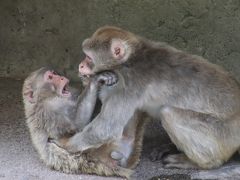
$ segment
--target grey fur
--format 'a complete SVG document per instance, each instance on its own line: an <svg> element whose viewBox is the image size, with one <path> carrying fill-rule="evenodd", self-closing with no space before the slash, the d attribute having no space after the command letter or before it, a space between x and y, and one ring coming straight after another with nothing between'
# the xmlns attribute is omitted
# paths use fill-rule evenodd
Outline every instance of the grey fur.
<svg viewBox="0 0 240 180"><path fill-rule="evenodd" d="M102 144L121 137L123 130L127 125L134 113L138 110L146 112L151 116L162 120L163 126L172 140L180 150L184 152L189 159L200 167L208 169L218 167L228 160L240 147L240 87L236 80L228 73L218 66L211 63L201 57L189 54L162 43L154 42L140 37L119 28L113 27L104 27L97 30L88 40L83 42L83 49L85 53L91 53L94 65L92 70L95 72L112 69L118 74L119 78L118 84L110 89L103 89L100 94L103 104L100 114L89 124L85 127L83 131L73 136L69 142L67 149L71 151L82 151L94 147L98 147ZM112 43L117 41L123 46L126 53L122 59L114 59L110 48Z"/></svg>
<svg viewBox="0 0 240 180"><path fill-rule="evenodd" d="M23 87L23 96L25 111L27 125L29 129L32 141L42 161L49 167L67 173L85 173L109 176L116 176L129 177L132 172L130 169L123 168L117 165L112 164L113 161L110 156L111 150L116 150L117 146L113 143L104 145L97 149L91 149L83 153L70 154L70 153L54 144L49 142L50 139L56 139L64 141L67 141L70 136L79 131L91 120L92 113L96 102L97 94L99 87L99 81L104 81L108 86L115 84L117 80L117 78L114 73L101 74L93 78L89 86L85 88L84 92L80 96L75 90L71 89L72 96L68 98L60 97L56 92L51 90L50 85L43 81L43 75L47 70L46 68L42 68L34 72L25 80ZM33 92L33 101L29 102L28 97L29 92ZM138 158L136 158L134 162L138 163Z"/></svg>

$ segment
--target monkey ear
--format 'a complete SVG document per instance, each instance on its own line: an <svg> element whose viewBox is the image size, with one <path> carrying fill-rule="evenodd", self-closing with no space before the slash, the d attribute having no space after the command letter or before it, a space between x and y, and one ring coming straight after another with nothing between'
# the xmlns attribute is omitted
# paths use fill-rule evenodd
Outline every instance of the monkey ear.
<svg viewBox="0 0 240 180"><path fill-rule="evenodd" d="M126 51L126 46L124 42L125 41L123 41L119 39L113 39L111 45L111 52L114 58L114 59L119 60L123 60L125 59Z"/></svg>
<svg viewBox="0 0 240 180"><path fill-rule="evenodd" d="M34 101L33 90L29 88L29 89L26 90L23 95L24 95L25 99L30 103L34 103Z"/></svg>

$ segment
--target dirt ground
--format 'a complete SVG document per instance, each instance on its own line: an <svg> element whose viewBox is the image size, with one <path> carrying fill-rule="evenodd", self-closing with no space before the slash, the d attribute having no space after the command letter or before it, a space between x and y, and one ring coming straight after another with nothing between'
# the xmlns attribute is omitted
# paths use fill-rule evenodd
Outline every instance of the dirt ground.
<svg viewBox="0 0 240 180"><path fill-rule="evenodd" d="M0 180L49 180L47 179L56 180L61 180L66 179L70 180L79 179L86 179L91 180L100 179L116 179L111 177L110 178L88 175L70 175L54 171L47 168L44 164L39 161L37 154L31 143L28 131L25 125L25 121L23 111L23 105L21 99L21 91L22 81L18 81L9 79L0 79ZM155 145L154 138L152 139L148 137L144 142L144 149L140 163L136 169L133 179L148 179L171 180L176 179L174 180L190 179L198 176L193 176L199 171L195 171L172 169L164 169L161 162L151 162L149 158L149 154L151 150ZM148 126L146 134L155 132L154 126ZM238 179L238 175L231 179ZM211 179L216 179L213 175Z"/></svg>

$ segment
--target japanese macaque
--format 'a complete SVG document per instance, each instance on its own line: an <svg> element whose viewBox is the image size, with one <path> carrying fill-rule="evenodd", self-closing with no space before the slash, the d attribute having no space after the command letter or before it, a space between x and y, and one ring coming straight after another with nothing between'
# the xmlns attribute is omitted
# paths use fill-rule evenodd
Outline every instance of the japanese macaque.
<svg viewBox="0 0 240 180"><path fill-rule="evenodd" d="M78 91L69 86L69 81L66 77L62 76L47 68L41 68L30 75L25 81L23 87L23 98L27 125L29 129L32 141L41 158L46 165L56 170L62 171L66 173L84 173L111 176L116 176L129 177L132 172L130 169L135 167L139 160L142 143L144 120L143 122L144 113L139 116L135 115L131 121L135 123L131 127L131 134L128 134L127 128L123 133L123 136L116 141L110 141L96 149L90 149L84 152L71 154L50 141L54 140L58 140L62 142L67 142L69 138L77 132L81 132L84 127L90 122L96 101L98 92L104 89L106 90L114 87L118 80L116 74L111 72L104 72L93 77L88 85L80 95ZM129 135L134 138L134 148L130 150L124 140ZM118 161L111 158L111 152L115 150L115 159L119 159L120 163L124 165L126 168L120 167ZM123 155L119 152L126 152L124 151L129 150L127 157L122 157Z"/></svg>
<svg viewBox="0 0 240 180"><path fill-rule="evenodd" d="M121 138L123 130L127 127L136 110L146 112L152 117L161 119L162 124L172 141L183 154L177 155L170 155L165 159L166 167L191 168L199 168L209 169L218 167L228 160L234 153L240 149L240 87L236 80L228 73L218 66L211 63L201 57L183 52L163 43L151 41L119 28L106 26L99 29L89 38L84 41L82 47L86 57L79 65L79 70L82 75L92 75L104 70L112 70L119 76L119 82L110 89L101 91L100 95L103 105L100 114L80 132L71 137L69 141L65 144L58 143L70 152L83 151L89 148L98 147L104 143Z"/></svg>

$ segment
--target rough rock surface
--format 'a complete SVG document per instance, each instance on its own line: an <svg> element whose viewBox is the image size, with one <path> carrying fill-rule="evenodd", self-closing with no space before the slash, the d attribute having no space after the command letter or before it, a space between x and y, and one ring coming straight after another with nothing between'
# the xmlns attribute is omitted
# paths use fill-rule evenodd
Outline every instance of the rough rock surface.
<svg viewBox="0 0 240 180"><path fill-rule="evenodd" d="M240 79L240 35L239 31L240 27L240 0L234 0L223 1L215 0L201 0L197 1L189 0L140 0L93 0L89 1L83 0L69 0L65 1L53 0L24 0L20 1L12 0L0 0L0 19L1 23L0 32L0 77L8 77L23 78L30 72L42 66L51 65L58 68L72 78L76 78L76 73L79 62L82 56L81 49L81 42L99 27L106 24L120 26L138 34L154 40L165 41L170 44L194 54L201 55L209 60L225 67Z"/></svg>

